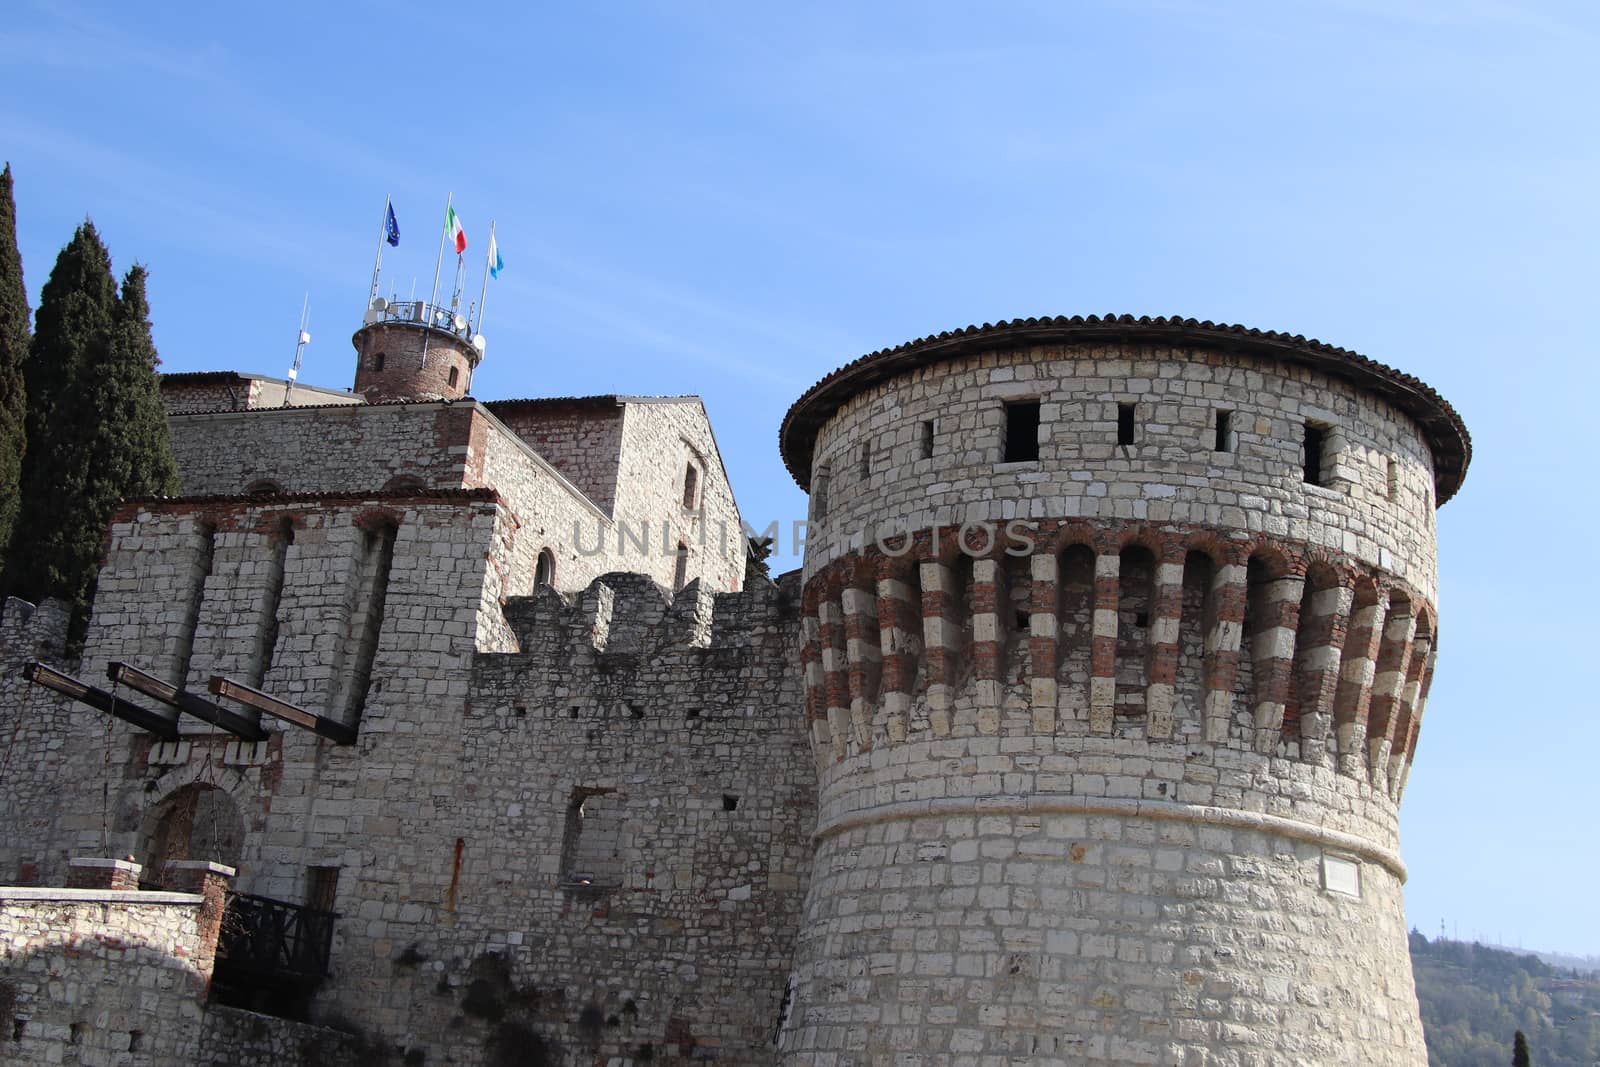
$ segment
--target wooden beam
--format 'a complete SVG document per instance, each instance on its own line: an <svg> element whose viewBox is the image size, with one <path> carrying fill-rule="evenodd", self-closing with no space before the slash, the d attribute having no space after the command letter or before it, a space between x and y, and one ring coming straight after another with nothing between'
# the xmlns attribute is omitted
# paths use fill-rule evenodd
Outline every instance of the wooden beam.
<svg viewBox="0 0 1600 1067"><path fill-rule="evenodd" d="M155 735L165 742L179 740L178 714L153 711L120 698L39 662L29 662L23 669L23 676L32 682L71 698L92 708L109 714Z"/></svg>
<svg viewBox="0 0 1600 1067"><path fill-rule="evenodd" d="M309 711L221 675L212 675L208 688L212 693L241 703L284 721L308 730L341 745L352 745L358 736L355 728Z"/></svg>
<svg viewBox="0 0 1600 1067"><path fill-rule="evenodd" d="M107 672L111 679L230 733L245 741L256 742L267 740L268 734L260 724L258 716L247 716L213 703L185 690L176 687L124 662L114 661L108 665Z"/></svg>

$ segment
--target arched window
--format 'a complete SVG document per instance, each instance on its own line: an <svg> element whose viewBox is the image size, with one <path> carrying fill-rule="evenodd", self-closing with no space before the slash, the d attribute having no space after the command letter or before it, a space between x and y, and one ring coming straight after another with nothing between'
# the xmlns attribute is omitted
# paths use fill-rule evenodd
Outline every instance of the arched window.
<svg viewBox="0 0 1600 1067"><path fill-rule="evenodd" d="M383 371L385 368L386 358L386 354L382 352L377 352L373 358L372 363L372 369L375 371Z"/></svg>
<svg viewBox="0 0 1600 1067"><path fill-rule="evenodd" d="M553 586L555 575L555 558L550 549L546 548L541 550L537 558L534 580L534 590L536 591L545 586Z"/></svg>
<svg viewBox="0 0 1600 1067"><path fill-rule="evenodd" d="M686 466L682 499L682 507L686 510L694 510L698 507L699 487L699 471L694 462L690 461Z"/></svg>
<svg viewBox="0 0 1600 1067"><path fill-rule="evenodd" d="M284 490L281 484L272 479L262 478L252 482L245 488L246 495L256 497L282 495Z"/></svg>
<svg viewBox="0 0 1600 1067"><path fill-rule="evenodd" d="M450 367L447 378L447 385L452 388L457 385L459 378L459 369L456 367Z"/></svg>
<svg viewBox="0 0 1600 1067"><path fill-rule="evenodd" d="M409 474L402 474L392 477L383 487L383 492L411 491L420 490L426 488L424 481L419 477Z"/></svg>

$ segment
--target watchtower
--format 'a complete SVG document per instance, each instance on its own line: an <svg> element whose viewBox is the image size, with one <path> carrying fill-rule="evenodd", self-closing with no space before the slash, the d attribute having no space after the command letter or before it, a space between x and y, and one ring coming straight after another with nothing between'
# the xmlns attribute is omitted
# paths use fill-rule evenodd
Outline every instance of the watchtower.
<svg viewBox="0 0 1600 1067"><path fill-rule="evenodd" d="M1357 354L1304 338L1192 320L1121 317L1014 320L926 338L866 356L824 378L789 409L779 436L786 464L812 500L804 583L806 704L819 778L818 848L781 1047L789 1063L1006 1062L1426 1064L1407 950L1397 815L1437 654L1434 510L1460 487L1470 456L1470 436L1451 406L1422 382Z"/></svg>
<svg viewBox="0 0 1600 1067"><path fill-rule="evenodd" d="M469 320L453 308L442 307L423 301L398 302L375 296L370 303L362 325L351 338L358 357L353 390L365 396L369 403L404 400L456 400L468 394L473 373L483 357L484 337L472 333Z"/></svg>

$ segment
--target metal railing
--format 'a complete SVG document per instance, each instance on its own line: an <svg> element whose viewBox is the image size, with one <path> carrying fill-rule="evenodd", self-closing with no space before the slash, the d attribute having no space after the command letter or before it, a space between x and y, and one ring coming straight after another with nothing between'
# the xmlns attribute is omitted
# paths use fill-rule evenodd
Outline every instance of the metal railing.
<svg viewBox="0 0 1600 1067"><path fill-rule="evenodd" d="M382 310L372 309L367 314L368 323L387 322L421 324L445 331L465 340L471 340L472 325L469 314L423 301L396 301L386 303Z"/></svg>
<svg viewBox="0 0 1600 1067"><path fill-rule="evenodd" d="M225 961L229 968L269 977L316 981L328 974L335 914L260 896L230 892L227 898L227 909L219 937L217 954L219 965Z"/></svg>

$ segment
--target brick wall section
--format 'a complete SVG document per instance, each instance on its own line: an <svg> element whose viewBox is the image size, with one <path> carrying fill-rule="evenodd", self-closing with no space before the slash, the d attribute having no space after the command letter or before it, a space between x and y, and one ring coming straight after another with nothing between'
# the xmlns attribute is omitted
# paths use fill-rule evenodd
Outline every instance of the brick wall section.
<svg viewBox="0 0 1600 1067"><path fill-rule="evenodd" d="M386 322L364 326L351 339L358 353L353 390L371 403L404 400L456 400L467 395L476 354L467 342L449 333L420 326ZM380 352L383 356L381 368L377 358Z"/></svg>
<svg viewBox="0 0 1600 1067"><path fill-rule="evenodd" d="M556 468L596 504L610 513L615 501L619 458L622 452L623 406L617 397L598 397L567 400L491 401L485 406L509 429Z"/></svg>

